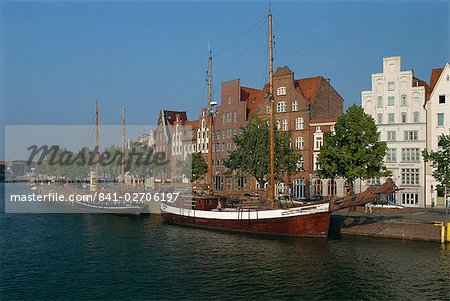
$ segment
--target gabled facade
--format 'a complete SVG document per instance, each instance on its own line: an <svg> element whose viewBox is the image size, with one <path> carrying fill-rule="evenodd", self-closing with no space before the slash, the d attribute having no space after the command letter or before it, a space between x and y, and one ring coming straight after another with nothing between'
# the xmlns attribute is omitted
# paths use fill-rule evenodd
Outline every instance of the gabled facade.
<svg viewBox="0 0 450 301"><path fill-rule="evenodd" d="M427 117L427 141L426 148L430 151L437 151L439 148L438 144L441 134L450 135L450 64L448 63L442 68L433 69L430 78L430 86L431 92L429 98L426 102L425 106ZM427 205L445 207L444 194L443 189L439 188L437 181L433 178L432 173L433 169L426 163L426 191Z"/></svg>
<svg viewBox="0 0 450 301"><path fill-rule="evenodd" d="M343 111L343 99L331 85L329 80L321 76L298 79L294 79L294 73L287 67L278 67L274 75L274 118L277 125L280 130L289 132L291 137L291 147L297 150L303 157L303 166L302 171L296 173L279 182L277 186L277 194L292 193L295 198L306 199L318 194L328 197L327 190L314 189L315 179L314 175L315 171L314 160L325 140L317 147L314 147L314 139L323 139L325 131L329 131ZM265 100L261 102L258 112L261 116L267 117L269 113L269 108L266 100L268 95L268 85L265 85L262 95Z"/></svg>
<svg viewBox="0 0 450 301"><path fill-rule="evenodd" d="M422 207L426 205L424 194L424 183L425 179L422 152L426 146L426 115L424 104L430 92L429 87L426 82L415 77L412 70L401 71L401 58L397 56L383 58L383 72L371 75L371 90L362 92L362 106L365 112L373 117L380 132L380 140L387 142L387 154L384 161L388 170L392 172L392 178L396 185L403 190L396 193L395 197L392 201L405 206L416 207ZM375 182L379 182L379 178L363 183L362 190Z"/></svg>

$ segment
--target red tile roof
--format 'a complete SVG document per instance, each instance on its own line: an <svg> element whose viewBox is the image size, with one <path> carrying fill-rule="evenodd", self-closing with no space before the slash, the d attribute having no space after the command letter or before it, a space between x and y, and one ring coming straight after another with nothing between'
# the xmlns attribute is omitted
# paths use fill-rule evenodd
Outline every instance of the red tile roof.
<svg viewBox="0 0 450 301"><path fill-rule="evenodd" d="M249 117L255 113L260 104L263 100L263 91L261 90L247 87L241 86L241 101L245 101L246 103L247 114Z"/></svg>
<svg viewBox="0 0 450 301"><path fill-rule="evenodd" d="M185 111L175 111L163 110L162 109L161 114L163 111L165 119L167 125L168 124L173 125L176 119L176 115L179 114L180 116L180 121L184 122L187 121L187 115Z"/></svg>
<svg viewBox="0 0 450 301"><path fill-rule="evenodd" d="M433 68L430 77L430 82L429 86L432 92L434 89L435 85L436 85L439 78L444 69L445 68L435 68L434 70Z"/></svg>
<svg viewBox="0 0 450 301"><path fill-rule="evenodd" d="M314 103L315 100L317 95L318 90L322 81L322 80L326 80L321 76L315 76L317 77L313 77L300 79L295 80L295 87L298 93L304 96L310 103Z"/></svg>

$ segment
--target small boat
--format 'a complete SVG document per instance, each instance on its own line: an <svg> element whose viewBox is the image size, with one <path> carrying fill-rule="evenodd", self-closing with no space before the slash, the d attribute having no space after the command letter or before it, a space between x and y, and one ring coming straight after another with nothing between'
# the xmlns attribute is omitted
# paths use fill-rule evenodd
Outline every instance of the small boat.
<svg viewBox="0 0 450 301"><path fill-rule="evenodd" d="M92 213L104 213L124 215L130 215L139 216L140 214L149 213L147 204L140 204L124 203L111 201L107 202L87 201L75 201L74 204L75 208L88 211ZM90 191L95 192L99 190L99 169L98 160L97 158L95 169L90 176ZM98 102L96 101L96 148L100 147L99 146L99 115ZM122 108L122 147L125 148L125 109ZM123 174L123 167L122 170L122 180L121 185L123 185L124 178Z"/></svg>
<svg viewBox="0 0 450 301"><path fill-rule="evenodd" d="M80 201L75 201L75 208L88 211L91 213L103 213L123 215L130 215L139 216L143 211L143 207L138 205L126 204L117 204L117 205L97 203L92 203Z"/></svg>

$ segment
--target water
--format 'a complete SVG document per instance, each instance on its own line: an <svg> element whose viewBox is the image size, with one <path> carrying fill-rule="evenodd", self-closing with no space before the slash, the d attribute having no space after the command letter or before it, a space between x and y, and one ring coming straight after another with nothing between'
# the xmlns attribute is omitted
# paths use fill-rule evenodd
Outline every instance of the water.
<svg viewBox="0 0 450 301"><path fill-rule="evenodd" d="M144 217L132 217L96 214L0 214L1 252L1 300L56 300L110 299L129 300L156 299L273 299L382 300L449 300L450 253L437 243L405 241L356 237L345 237L338 239L310 239L290 237L275 237L210 231L170 225L165 223L158 216ZM15 191L28 188L21 184L12 184Z"/></svg>

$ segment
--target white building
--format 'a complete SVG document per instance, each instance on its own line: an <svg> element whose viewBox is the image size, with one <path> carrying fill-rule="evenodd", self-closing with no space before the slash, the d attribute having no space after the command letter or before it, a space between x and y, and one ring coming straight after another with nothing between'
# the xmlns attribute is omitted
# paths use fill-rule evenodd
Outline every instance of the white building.
<svg viewBox="0 0 450 301"><path fill-rule="evenodd" d="M431 93L429 98L426 103L425 107L427 114L427 149L436 151L438 148L439 137L443 134L448 135L450 134L450 66L448 62L444 68L433 69L430 78L430 83ZM432 169L427 163L426 174L426 195L432 205L441 206L441 207L445 206L444 195L443 190L437 188L438 183L436 181L432 176Z"/></svg>
<svg viewBox="0 0 450 301"><path fill-rule="evenodd" d="M383 73L372 74L372 90L362 92L362 106L365 112L369 114L374 118L380 132L380 140L387 142L387 154L385 158L386 168L392 172L392 179L401 190L397 193L393 201L404 206L422 207L430 205L430 200L425 201L425 193L424 184L425 180L424 167L424 161L421 154L426 145L426 112L424 108L425 101L429 88L427 83L415 77L412 70L401 71L401 58L397 56L383 58ZM362 184L364 188L375 181L369 181Z"/></svg>

